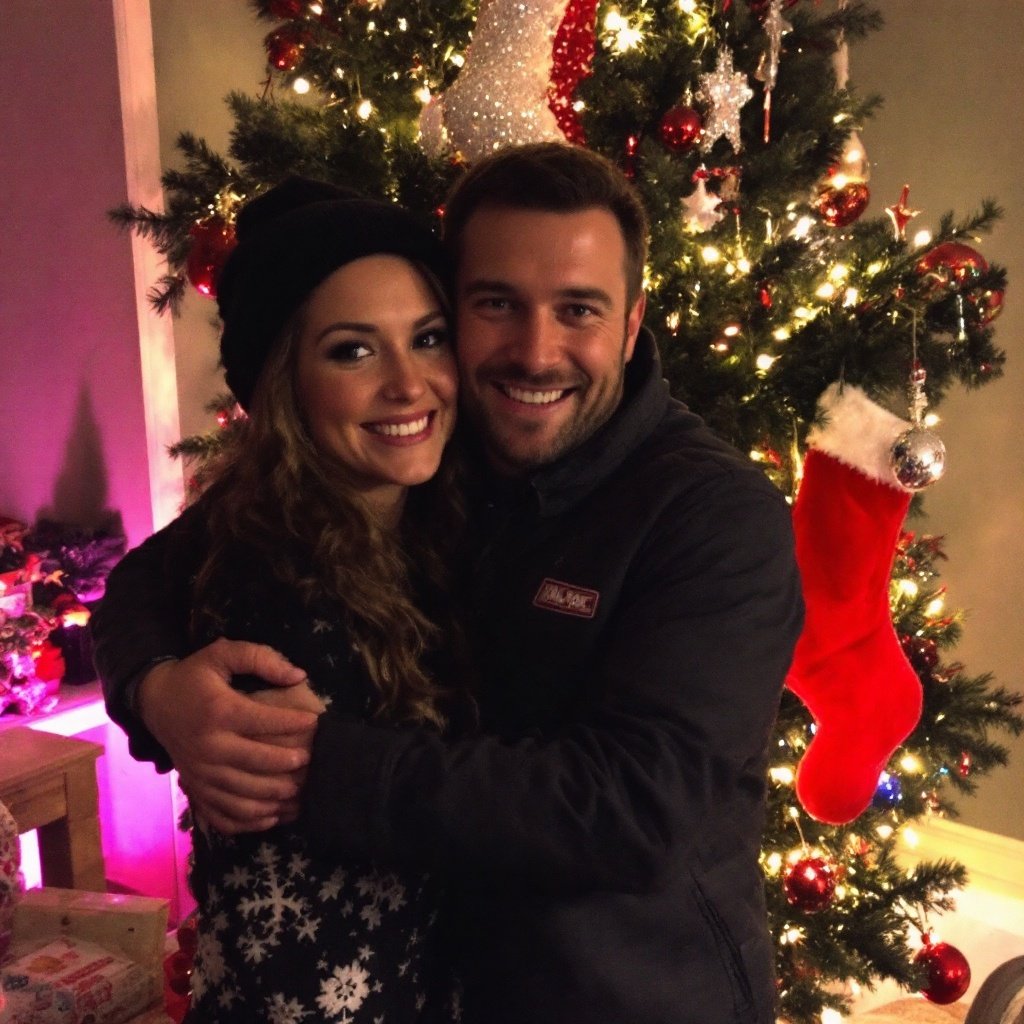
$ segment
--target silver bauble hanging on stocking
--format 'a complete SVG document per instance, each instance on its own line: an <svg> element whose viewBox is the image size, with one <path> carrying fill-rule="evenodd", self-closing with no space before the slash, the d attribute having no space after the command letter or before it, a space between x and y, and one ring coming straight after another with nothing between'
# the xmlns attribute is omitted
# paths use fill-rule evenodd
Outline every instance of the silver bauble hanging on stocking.
<svg viewBox="0 0 1024 1024"><path fill-rule="evenodd" d="M937 434L921 426L914 426L900 434L891 448L890 463L897 481L905 488L916 491L922 490L941 478L944 472L945 446Z"/></svg>

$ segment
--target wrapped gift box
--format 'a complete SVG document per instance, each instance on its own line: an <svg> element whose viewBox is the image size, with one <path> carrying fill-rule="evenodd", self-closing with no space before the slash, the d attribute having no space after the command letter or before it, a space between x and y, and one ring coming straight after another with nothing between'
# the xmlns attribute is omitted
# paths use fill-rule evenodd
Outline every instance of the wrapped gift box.
<svg viewBox="0 0 1024 1024"><path fill-rule="evenodd" d="M7 1005L0 1012L4 1024L120 1024L161 1003L168 909L166 899L45 887L26 891L14 906L13 945L0 970Z"/></svg>
<svg viewBox="0 0 1024 1024"><path fill-rule="evenodd" d="M140 965L160 983L162 979L162 964L168 915L168 900L148 897L44 887L27 891L16 904L13 929L15 942L21 950L31 944L38 945L58 937L74 939L95 944L112 953L123 955Z"/></svg>
<svg viewBox="0 0 1024 1024"><path fill-rule="evenodd" d="M58 938L31 952L19 957L0 970L0 978L7 1004L3 1011L3 1020L9 1024L122 1024L153 1003L159 991L150 972L129 957L112 953L103 947L76 939Z"/></svg>

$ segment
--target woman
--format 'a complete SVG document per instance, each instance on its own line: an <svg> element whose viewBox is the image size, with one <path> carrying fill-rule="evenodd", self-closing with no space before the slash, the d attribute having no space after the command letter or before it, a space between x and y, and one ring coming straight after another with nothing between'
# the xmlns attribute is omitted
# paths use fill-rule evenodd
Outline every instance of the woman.
<svg viewBox="0 0 1024 1024"><path fill-rule="evenodd" d="M202 498L172 525L177 555L194 564L191 635L196 648L219 636L270 643L307 672L311 688L330 712L444 727L455 698L435 680L455 678L451 662L440 644L450 639L441 544L458 536L456 506L437 474L455 420L456 372L440 283L448 276L440 244L405 211L304 179L291 179L248 203L237 218L238 245L227 261L217 291L223 326L221 354L228 384L249 416ZM437 895L429 878L404 876L384 866L324 863L290 826L227 838L195 821L192 886L200 907L189 1021L418 1021L435 1010L446 986L431 956Z"/></svg>

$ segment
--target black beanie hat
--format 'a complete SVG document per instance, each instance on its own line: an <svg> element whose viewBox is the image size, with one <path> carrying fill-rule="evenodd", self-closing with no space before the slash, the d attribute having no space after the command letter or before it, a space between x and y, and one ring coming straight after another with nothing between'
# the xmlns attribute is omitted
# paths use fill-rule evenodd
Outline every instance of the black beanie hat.
<svg viewBox="0 0 1024 1024"><path fill-rule="evenodd" d="M394 254L424 265L447 286L450 281L448 261L439 239L410 213L397 205L366 199L354 191L310 179L293 176L243 205L236 222L237 244L225 263L217 284L217 302L222 321L221 358L228 386L241 406L248 409L256 382L273 346L290 318L315 288L340 267L359 258L380 253Z"/></svg>

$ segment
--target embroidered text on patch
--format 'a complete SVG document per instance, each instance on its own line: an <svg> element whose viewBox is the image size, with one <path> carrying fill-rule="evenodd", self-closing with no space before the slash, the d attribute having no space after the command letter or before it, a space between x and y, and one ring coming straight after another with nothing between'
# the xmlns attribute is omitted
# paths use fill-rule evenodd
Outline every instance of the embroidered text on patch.
<svg viewBox="0 0 1024 1024"><path fill-rule="evenodd" d="M546 578L541 583L533 602L535 606L566 614L592 619L596 613L599 596L597 591Z"/></svg>

